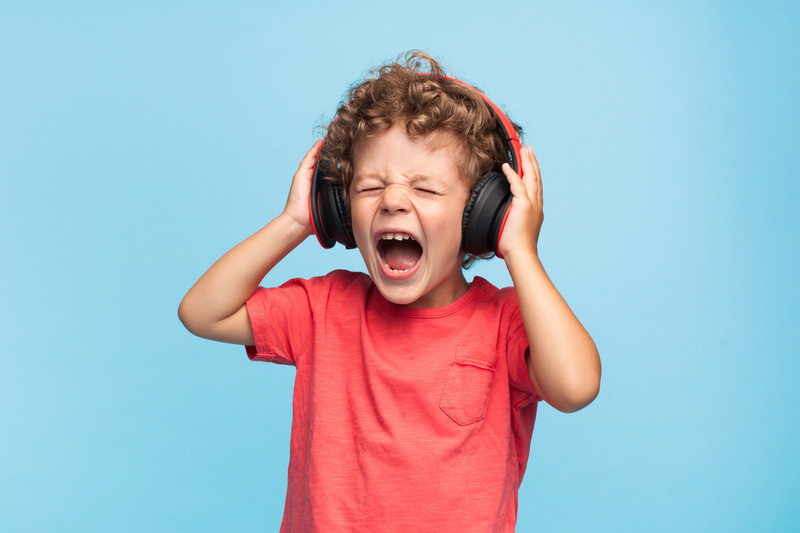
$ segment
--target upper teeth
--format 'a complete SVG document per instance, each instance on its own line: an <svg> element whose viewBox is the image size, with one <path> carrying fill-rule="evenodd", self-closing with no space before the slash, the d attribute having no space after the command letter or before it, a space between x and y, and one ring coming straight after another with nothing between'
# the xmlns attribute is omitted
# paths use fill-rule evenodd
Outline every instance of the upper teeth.
<svg viewBox="0 0 800 533"><path fill-rule="evenodd" d="M405 240L414 239L410 235L402 233L385 233L381 235L381 240Z"/></svg>

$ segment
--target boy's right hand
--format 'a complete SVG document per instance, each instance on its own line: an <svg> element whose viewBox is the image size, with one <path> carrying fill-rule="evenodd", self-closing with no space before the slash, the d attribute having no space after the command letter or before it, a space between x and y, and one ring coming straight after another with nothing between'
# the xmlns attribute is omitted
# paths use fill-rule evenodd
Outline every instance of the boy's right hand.
<svg viewBox="0 0 800 533"><path fill-rule="evenodd" d="M315 163L323 142L322 140L317 140L304 157L294 176L286 205L282 214L301 227L306 236L312 235L314 232L309 210L309 200L311 188L311 180Z"/></svg>

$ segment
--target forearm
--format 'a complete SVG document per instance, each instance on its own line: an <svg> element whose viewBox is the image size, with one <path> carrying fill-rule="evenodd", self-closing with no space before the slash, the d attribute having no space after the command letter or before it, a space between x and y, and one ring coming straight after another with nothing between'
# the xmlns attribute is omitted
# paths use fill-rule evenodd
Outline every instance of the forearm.
<svg viewBox="0 0 800 533"><path fill-rule="evenodd" d="M548 277L535 250L525 250L505 259L516 290L530 348L529 371L532 381L543 398L560 411L571 412L584 408L595 398L599 390L601 367L598 352L593 341Z"/></svg>
<svg viewBox="0 0 800 533"><path fill-rule="evenodd" d="M291 217L281 214L260 230L233 248L211 266L186 294L179 307L179 317L186 327L193 333L202 337L229 342L245 343L251 343L252 333L246 320L245 302L254 292L261 281L273 267L308 236L308 230L294 221Z"/></svg>

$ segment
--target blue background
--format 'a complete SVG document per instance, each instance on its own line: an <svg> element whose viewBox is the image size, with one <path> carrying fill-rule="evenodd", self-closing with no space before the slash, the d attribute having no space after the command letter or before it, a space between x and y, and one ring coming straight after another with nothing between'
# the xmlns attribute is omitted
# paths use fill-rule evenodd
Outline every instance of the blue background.
<svg viewBox="0 0 800 533"><path fill-rule="evenodd" d="M175 312L182 295L215 259L282 210L293 172L344 94L368 69L413 47L430 51L458 76L481 87L524 128L544 172L545 217L539 249L550 276L596 341L605 366L601 394L593 404L572 416L541 406L529 466L520 494L518 531L787 531L800 529L800 474L798 218L800 10L796 2L511 2L503 3L410 1L389 3L154 2L3 3L0 13L0 302L0 531L277 531L285 495L293 368L248 362L242 348L193 338L179 323ZM340 268L363 269L358 252L324 251L310 238L271 273L271 284ZM501 286L511 282L502 261L494 260L469 270Z"/></svg>

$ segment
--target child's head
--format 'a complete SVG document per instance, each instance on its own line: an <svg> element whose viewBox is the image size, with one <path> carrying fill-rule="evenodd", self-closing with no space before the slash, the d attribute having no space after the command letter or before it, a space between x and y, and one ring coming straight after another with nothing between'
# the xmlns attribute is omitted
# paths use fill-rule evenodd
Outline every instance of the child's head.
<svg viewBox="0 0 800 533"><path fill-rule="evenodd" d="M366 80L353 87L337 112L337 119L329 125L323 158L330 160L330 176L341 183L344 191L348 196L354 173L354 158L359 142L395 125L401 125L410 137L423 138L435 144L446 140L455 155L461 176L471 191L479 179L491 170L499 170L502 163L509 161L507 149L496 121L481 95L472 87L444 77L443 67L425 52L412 51L400 56L397 61L372 70ZM464 254L462 265L467 268L476 258L471 254ZM515 130L521 133L521 128L514 123ZM425 71L430 75L419 75ZM491 257L491 253L481 257Z"/></svg>
<svg viewBox="0 0 800 533"><path fill-rule="evenodd" d="M352 88L337 113L337 121L331 122L321 158L329 164L330 177L341 184L348 204L353 236L373 280L384 297L395 303L425 307L439 307L453 301L467 290L467 284L461 270L476 258L462 250L462 216L471 191L482 177L509 160L509 148L497 119L477 89L444 76L441 66L428 55L420 52L408 52L396 62L374 70L366 80Z"/></svg>

